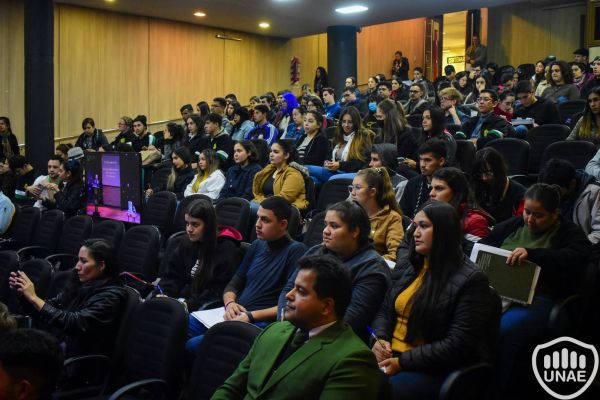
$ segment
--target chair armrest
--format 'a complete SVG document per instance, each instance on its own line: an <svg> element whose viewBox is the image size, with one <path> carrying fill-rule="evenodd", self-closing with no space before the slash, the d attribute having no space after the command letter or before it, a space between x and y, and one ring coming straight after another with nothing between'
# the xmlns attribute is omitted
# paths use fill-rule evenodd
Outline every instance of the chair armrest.
<svg viewBox="0 0 600 400"><path fill-rule="evenodd" d="M167 387L166 381L159 379L146 379L137 381L122 387L113 393L107 400L118 400L124 395L131 392L136 391L143 388L152 388L153 398L164 398ZM161 394L161 397L156 397L157 394Z"/></svg>
<svg viewBox="0 0 600 400"><path fill-rule="evenodd" d="M104 392L108 384L111 361L107 356L97 354L95 355L88 355L68 358L63 364L63 376L61 380L57 394L59 398L70 398L72 394L81 391L88 396L100 395Z"/></svg>
<svg viewBox="0 0 600 400"><path fill-rule="evenodd" d="M439 399L442 400L458 398L467 399L479 399L486 398L485 392L489 390L489 381L492 371L492 366L487 363L479 363L462 369L451 372L446 378L440 390Z"/></svg>
<svg viewBox="0 0 600 400"><path fill-rule="evenodd" d="M558 301L553 307L549 315L547 328L550 336L552 338L563 336L570 332L569 329L577 330L579 327L581 312L581 303L583 300L582 296L578 294L575 294Z"/></svg>
<svg viewBox="0 0 600 400"><path fill-rule="evenodd" d="M54 254L46 257L45 259L53 265L55 271L64 271L68 270L72 268L77 264L78 260L78 256L76 255L65 253L57 253L59 254Z"/></svg>
<svg viewBox="0 0 600 400"><path fill-rule="evenodd" d="M33 258L44 258L50 255L51 251L47 248L42 246L29 246L21 248L17 252L19 258L24 261Z"/></svg>

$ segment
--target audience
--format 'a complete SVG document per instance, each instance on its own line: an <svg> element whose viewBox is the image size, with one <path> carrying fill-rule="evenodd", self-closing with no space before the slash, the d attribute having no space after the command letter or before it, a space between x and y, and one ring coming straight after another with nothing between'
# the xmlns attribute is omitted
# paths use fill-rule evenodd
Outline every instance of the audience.
<svg viewBox="0 0 600 400"><path fill-rule="evenodd" d="M489 80L486 75L482 75L475 78L475 82L470 91L467 95L463 94L465 96L464 100L464 104L471 105L475 108L478 104L478 99L481 95L483 90L491 90L492 86Z"/></svg>
<svg viewBox="0 0 600 400"><path fill-rule="evenodd" d="M453 87L448 87L439 91L440 105L444 112L446 125L454 124L455 125L461 126L468 121L470 117L456 107L461 104L463 97L459 91Z"/></svg>
<svg viewBox="0 0 600 400"><path fill-rule="evenodd" d="M171 160L173 151L179 148L182 144L184 134L184 130L182 126L172 122L168 122L163 131L163 136L160 150L161 152L161 162L167 162Z"/></svg>
<svg viewBox="0 0 600 400"><path fill-rule="evenodd" d="M544 60L540 60L535 63L534 75L531 78L532 87L534 90L537 89L538 84L542 81L545 80L545 64Z"/></svg>
<svg viewBox="0 0 600 400"><path fill-rule="evenodd" d="M68 151L72 148L73 148L72 144L71 144L62 143L57 146L55 150L55 154L59 156L64 160L67 161L68 159Z"/></svg>
<svg viewBox="0 0 600 400"><path fill-rule="evenodd" d="M228 170L232 158L234 142L224 129L221 124L222 119L217 113L211 113L205 118L204 129L208 136L208 147L220 156L220 161L219 165L220 169L226 172Z"/></svg>
<svg viewBox="0 0 600 400"><path fill-rule="evenodd" d="M498 222L501 222L515 216L522 215L523 209L523 196L526 189L519 183L508 177L506 164L503 156L496 150L490 147L485 147L476 153L471 178L473 191L476 202Z"/></svg>
<svg viewBox="0 0 600 400"><path fill-rule="evenodd" d="M52 183L46 183L45 187L47 190L47 197L42 200L42 206L48 209L58 209L64 212L66 219L76 215L84 214L86 202L85 191L85 184L83 180L83 166L76 160L71 160L61 163L58 172L58 176L60 179L60 184Z"/></svg>
<svg viewBox="0 0 600 400"><path fill-rule="evenodd" d="M304 119L304 134L296 141L296 145L298 156L298 163L308 165L322 165L329 156L330 150L330 143L323 131L323 115L318 111L314 110L306 112Z"/></svg>
<svg viewBox="0 0 600 400"><path fill-rule="evenodd" d="M513 126L505 119L494 114L493 110L498 104L499 99L497 94L494 90L488 89L483 89L477 99L477 105L479 114L471 119L463 125L463 132L468 139L507 137L512 137L516 136L516 132Z"/></svg>
<svg viewBox="0 0 600 400"><path fill-rule="evenodd" d="M539 98L535 96L533 87L530 81L520 81L516 86L515 91L516 97L520 104L515 110L514 117L517 118L530 118L534 120L534 126L537 126L547 124L555 124L560 123L560 115L557 107L555 103L543 97Z"/></svg>
<svg viewBox="0 0 600 400"><path fill-rule="evenodd" d="M427 109L423 112L422 128L420 133L417 138L417 144L420 145L433 139L437 139L442 140L445 144L447 149L446 154L446 161L447 165L453 165L456 155L457 144L454 138L445 128L445 122L444 111L439 107L435 105L429 105ZM411 168L416 168L416 163L411 159L405 162L408 162Z"/></svg>
<svg viewBox="0 0 600 400"><path fill-rule="evenodd" d="M144 115L138 115L133 121L133 129L134 137L131 144L135 153L143 150L147 150L149 146L156 144L156 140L155 136L148 132L147 127L147 117Z"/></svg>
<svg viewBox="0 0 600 400"><path fill-rule="evenodd" d="M218 227L216 213L211 203L203 198L190 204L185 213L186 238L180 241L178 246L172 253L165 270L160 279L159 284L161 291L155 290L154 294L183 299L190 313L197 310L203 305L221 299L224 288L231 279L240 260L240 244L242 237L240 233L231 227Z"/></svg>
<svg viewBox="0 0 600 400"><path fill-rule="evenodd" d="M238 107L234 109L233 118L233 125L228 125L231 126L231 132L227 132L230 134L232 141L239 141L244 140L245 136L254 128L254 124L250 119L250 115L247 109L243 107Z"/></svg>
<svg viewBox="0 0 600 400"><path fill-rule="evenodd" d="M7 232L11 225L16 211L16 208L9 197L7 196L0 189L0 236Z"/></svg>
<svg viewBox="0 0 600 400"><path fill-rule="evenodd" d="M335 92L333 88L329 87L325 87L323 90L323 101L325 109L325 115L327 119L331 120L335 120L339 119L339 117L341 110L340 105L336 102L335 97Z"/></svg>
<svg viewBox="0 0 600 400"><path fill-rule="evenodd" d="M410 169L404 168L403 173L409 171L410 175L403 176L397 172L398 160L396 146L388 143L380 143L378 144L374 144L371 151L371 160L369 164L369 168L386 168L395 194L396 201L399 203L408 180L406 176L415 176L418 174Z"/></svg>
<svg viewBox="0 0 600 400"><path fill-rule="evenodd" d="M298 140L304 133L304 117L306 113L306 108L303 106L298 106L293 109L292 114L292 122L288 124L287 129L282 138L287 139L291 139Z"/></svg>
<svg viewBox="0 0 600 400"><path fill-rule="evenodd" d="M573 80L573 75L570 67L568 63L564 61L553 61L550 65L550 69L546 78L550 85L543 92L541 96L554 102L559 104L568 100L575 100L580 98L580 93L576 86L572 84Z"/></svg>
<svg viewBox="0 0 600 400"><path fill-rule="evenodd" d="M405 57L403 55L401 51L396 51L394 55L394 59L392 63L392 67L391 74L392 76L396 76L399 80L403 81L408 80L408 74L410 67L409 60Z"/></svg>
<svg viewBox="0 0 600 400"><path fill-rule="evenodd" d="M0 156L0 189L11 201L15 201L15 191L16 179L10 167L8 159Z"/></svg>
<svg viewBox="0 0 600 400"><path fill-rule="evenodd" d="M0 157L4 157L10 159L12 156L20 154L18 143L16 137L12 131L11 127L10 118L3 116L0 119Z"/></svg>
<svg viewBox="0 0 600 400"><path fill-rule="evenodd" d="M366 342L368 338L367 326L381 303L386 291L390 284L390 269L386 264L384 259L374 250L369 238L371 233L369 218L364 208L354 201L344 201L328 206L325 217L325 225L323 231L323 243L313 246L306 252L305 256L318 255L330 255L339 260L350 273L352 281L352 296L348 307L344 315L344 321L351 326L355 334ZM285 294L294 287L295 274L293 275L279 296L279 308L281 312L285 305Z"/></svg>
<svg viewBox="0 0 600 400"><path fill-rule="evenodd" d="M34 184L36 176L36 172L34 168L24 156L20 155L15 155L8 159L8 164L11 171L15 178L14 189L14 198L15 202L21 205L31 205L33 203L27 194L26 188Z"/></svg>
<svg viewBox="0 0 600 400"><path fill-rule="evenodd" d="M428 107L429 103L426 99L426 94L424 86L421 83L413 82L409 89L409 100L403 104L404 110L406 115L421 115L426 108Z"/></svg>
<svg viewBox="0 0 600 400"><path fill-rule="evenodd" d="M197 165L197 173L193 180L189 183L185 189L184 194L185 197L195 194L202 194L207 196L213 200L217 199L225 183L225 177L221 169L219 169L220 159L219 154L211 149L205 149L200 152Z"/></svg>
<svg viewBox="0 0 600 400"><path fill-rule="evenodd" d="M6 333L17 328L17 321L15 317L9 312L8 307L4 303L0 302L0 337ZM1 191L0 194L1 197Z"/></svg>
<svg viewBox="0 0 600 400"><path fill-rule="evenodd" d="M269 147L276 141L278 136L278 132L277 128L268 121L267 116L268 118L269 109L266 105L261 104L254 107L254 115L255 127L251 131L246 134L245 138L246 140L253 139L262 139L266 141Z"/></svg>
<svg viewBox="0 0 600 400"><path fill-rule="evenodd" d="M506 90L499 94L499 100L498 104L494 109L494 113L499 116L505 118L507 121L511 122L513 118L514 111L513 110L513 106L515 102L515 93L512 91L508 91Z"/></svg>
<svg viewBox="0 0 600 400"><path fill-rule="evenodd" d="M36 199L34 206L41 209L42 211L47 208L43 206L42 201L48 198L48 191L47 184L55 184L59 188L62 181L59 175L60 166L64 163L63 159L59 156L53 154L48 161L47 166L47 171L48 175L41 175L36 178L33 184L25 189L28 195Z"/></svg>
<svg viewBox="0 0 600 400"><path fill-rule="evenodd" d="M258 163L258 153L254 144L248 140L243 140L235 143L234 148L233 157L235 164L227 172L225 182L219 196L218 200L234 197L243 198L251 202L254 196L252 190L254 176L263 168Z"/></svg>
<svg viewBox="0 0 600 400"><path fill-rule="evenodd" d="M386 168L377 167L364 169L359 171L348 188L352 199L360 204L368 214L371 226L371 238L374 249L389 263L395 265L396 254L398 246L404 236L404 232L402 224L402 213L398 205Z"/></svg>
<svg viewBox="0 0 600 400"><path fill-rule="evenodd" d="M343 95L345 101L344 106L340 115L340 125L343 113L346 109L350 107L354 107L359 113L360 119L364 118L368 115L369 111L367 103L364 99L368 99L371 94L375 94L375 91L361 95L361 99L357 97L357 88L354 86L348 86L344 88ZM372 78L368 78L371 80Z"/></svg>
<svg viewBox="0 0 600 400"><path fill-rule="evenodd" d="M375 143L387 143L394 144L397 149L397 156L408 158L415 158L416 152L418 146L416 140L418 133L417 129L411 127L408 123L405 116L404 111L401 105L395 101L390 99L385 99L378 104L375 115L379 122L383 123L381 134L375 138Z"/></svg>
<svg viewBox="0 0 600 400"><path fill-rule="evenodd" d="M298 273L292 287L285 295L284 321L273 324L266 328L255 342L249 353L233 374L213 396L214 400L257 398L260 392L270 398L290 398L290 389L294 398L312 399L323 398L358 400L378 397L380 386L380 375L373 356L342 319L351 300L351 279L347 270L335 258L319 255L304 257L299 260Z"/></svg>
<svg viewBox="0 0 600 400"><path fill-rule="evenodd" d="M191 154L195 154L209 147L209 141L208 136L203 132L204 122L204 118L203 118L196 114L193 114L188 117L186 124L188 133L184 137L182 144L184 146L189 150Z"/></svg>
<svg viewBox="0 0 600 400"><path fill-rule="evenodd" d="M101 148L105 150L109 149L108 141L102 130L95 128L95 123L93 119L88 117L83 120L82 124L82 128L84 131L78 138L75 143L74 147L81 147L84 151L89 150L97 151Z"/></svg>
<svg viewBox="0 0 600 400"><path fill-rule="evenodd" d="M372 349L383 371L390 376L394 399L437 399L444 379L450 372L491 358L489 352L492 344L487 334L492 302L485 273L463 254L461 246L461 223L454 208L447 204L436 202L425 206L414 218L414 232L411 237L408 256L398 259L393 283L373 320L372 327L378 340L371 339Z"/></svg>
<svg viewBox="0 0 600 400"><path fill-rule="evenodd" d="M220 97L214 98L210 107L210 113L218 114L221 118L221 127L226 126L229 121L225 112L227 105L227 99ZM206 115L203 118L204 122L206 119Z"/></svg>
<svg viewBox="0 0 600 400"><path fill-rule="evenodd" d="M66 356L97 354L111 355L116 337L114 333L118 327L127 295L118 276L119 268L116 257L116 251L112 244L103 239L90 239L85 241L79 252L77 265L72 271L71 278L66 287L54 298L45 300L39 297L31 280L23 271L10 272L9 287L18 293L32 308L34 318L46 326L49 331L57 335L63 344Z"/></svg>

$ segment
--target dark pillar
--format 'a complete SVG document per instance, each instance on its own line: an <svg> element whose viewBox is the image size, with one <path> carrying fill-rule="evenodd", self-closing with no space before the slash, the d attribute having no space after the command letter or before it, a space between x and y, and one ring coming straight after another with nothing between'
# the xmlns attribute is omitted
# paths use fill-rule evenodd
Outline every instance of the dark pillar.
<svg viewBox="0 0 600 400"><path fill-rule="evenodd" d="M54 153L54 106L53 39L54 35L53 0L26 0L25 7L25 111L25 139L27 159L38 171L45 172L48 157Z"/></svg>
<svg viewBox="0 0 600 400"><path fill-rule="evenodd" d="M357 26L340 25L338 26L331 26L327 28L328 62L328 75L329 85L335 89L338 100L345 85L345 78L349 76L357 77L357 38L356 40Z"/></svg>

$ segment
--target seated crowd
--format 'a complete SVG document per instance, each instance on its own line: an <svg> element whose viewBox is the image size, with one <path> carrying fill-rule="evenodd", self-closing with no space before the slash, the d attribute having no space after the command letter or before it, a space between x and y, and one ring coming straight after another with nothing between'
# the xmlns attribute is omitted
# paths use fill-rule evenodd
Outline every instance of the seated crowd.
<svg viewBox="0 0 600 400"><path fill-rule="evenodd" d="M165 184L145 189L147 199L163 190L175 193L179 201L195 193L207 196L184 208L185 235L168 257L149 297L169 296L180 300L190 313L186 348L192 361L209 328L192 314L208 305L223 307L223 320L248 322L263 329L253 348L212 398L379 398L383 373L389 377L393 399L436 399L446 377L453 371L484 361L498 366L491 388L500 394L508 390L516 358L546 337L544 328L553 307L566 297L578 293L588 262L598 260L600 236L600 150L583 172L562 158L548 159L528 188L509 175L504 154L485 144L505 138L527 139L529 128L565 122L557 108L567 100L586 100L566 139L600 143L600 57L593 60L593 75L586 61L541 60L530 77L518 69L498 71L497 65L474 63L471 73L456 73L452 67L433 83L425 79L421 67L414 68L411 82L399 56L390 80L380 74L369 79L367 90L360 93L354 77L348 77L340 101L328 83L326 70L319 66L313 94L309 89L297 97L287 90L251 98L251 108L242 107L233 93L206 102L180 107L183 124L168 123L162 132L149 133L146 115L119 118L117 135L111 143L91 118L85 118L74 148L61 144L47 162L47 176L36 171L20 152L8 118L0 116L0 203L9 204L0 218L0 232L8 231L15 206L62 210L67 218L86 212L83 151L141 151L147 183L157 170L168 169ZM51 333L60 342L62 355L111 354L126 296L116 258L117 249L103 239L84 241L70 279L54 298L40 298L31 279L23 271L11 271L6 282L27 307L36 327ZM517 267L525 259L539 265L542 273L531 306L513 304L503 312L484 272L468 258L475 243L480 242L510 251L506 263ZM218 226L215 206L228 197L248 200L256 239L244 247L242 233L229 226ZM308 225L317 222L316 212L323 212L322 240L307 248L300 233L290 230L294 206ZM316 211L316 202L329 181L347 179L347 199ZM9 315L0 306L0 330L8 331L0 342L18 341ZM472 166L461 163L458 145L466 141L475 148ZM18 357L0 345L0 374ZM42 336L49 347L56 346L55 339Z"/></svg>

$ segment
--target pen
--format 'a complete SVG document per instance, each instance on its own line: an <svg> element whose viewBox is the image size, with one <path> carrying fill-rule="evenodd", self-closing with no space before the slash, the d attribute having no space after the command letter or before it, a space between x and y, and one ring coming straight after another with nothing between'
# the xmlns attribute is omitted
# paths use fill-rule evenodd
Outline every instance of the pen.
<svg viewBox="0 0 600 400"><path fill-rule="evenodd" d="M385 349L385 345L384 344L376 335L370 326L367 326L367 329L372 337Z"/></svg>

